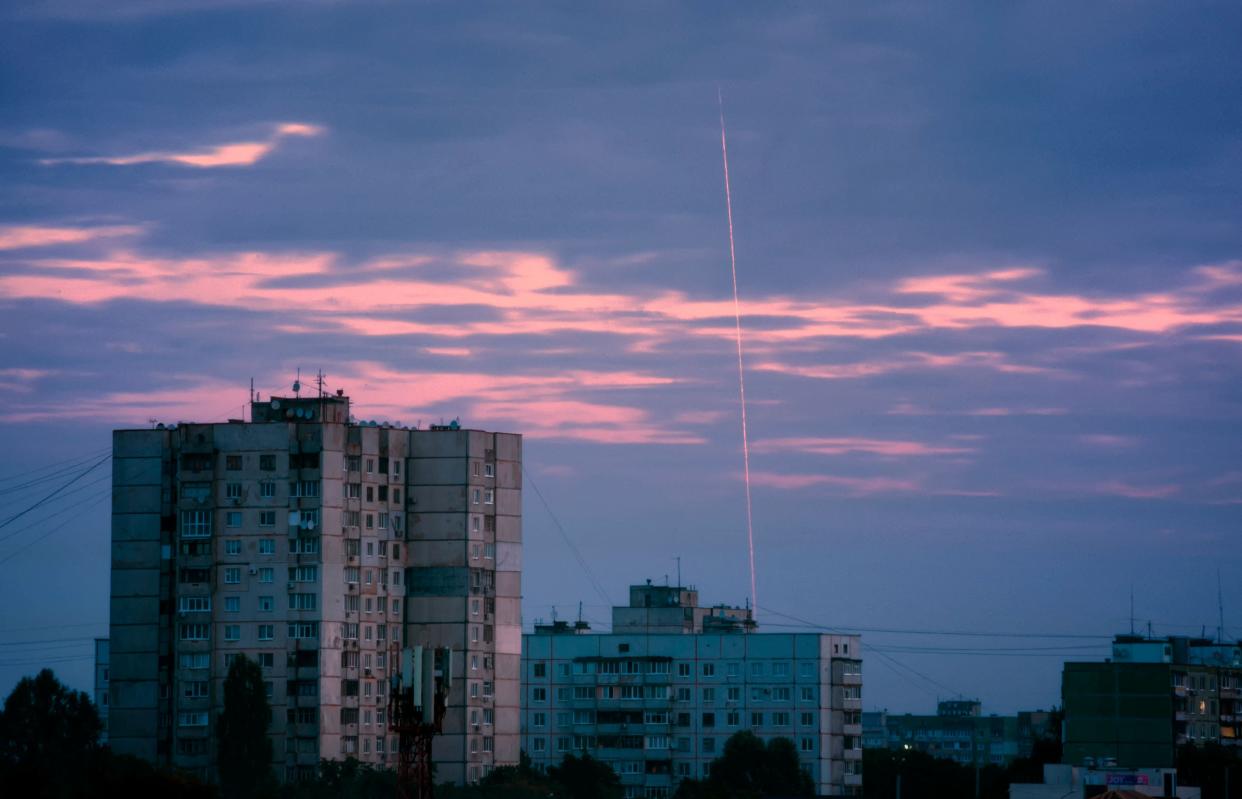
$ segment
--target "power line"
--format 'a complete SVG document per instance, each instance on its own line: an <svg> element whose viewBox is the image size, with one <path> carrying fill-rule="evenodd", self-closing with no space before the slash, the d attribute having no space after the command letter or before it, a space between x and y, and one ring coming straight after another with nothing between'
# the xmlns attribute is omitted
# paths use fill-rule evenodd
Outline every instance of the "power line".
<svg viewBox="0 0 1242 799"><path fill-rule="evenodd" d="M81 471L71 479L32 505L12 516L0 523L0 530L31 511L36 509L56 496L112 457L110 452Z"/></svg>
<svg viewBox="0 0 1242 799"><path fill-rule="evenodd" d="M765 606L764 610L794 621L799 624L767 625L792 627L801 626L807 628L843 634L868 632L901 635L925 635L959 637L1007 638L1028 639L1044 639L1112 640L1114 636L1073 633L1043 633L988 631L944 630L850 626L831 626L819 624L782 613Z"/></svg>
<svg viewBox="0 0 1242 799"><path fill-rule="evenodd" d="M55 513L33 520L28 524L18 528L0 537L0 544L22 533L72 511L98 499L99 494L62 507L60 507ZM81 485L62 495L62 499L73 495L110 479L112 475L105 475L97 479ZM104 493L110 492L110 487Z"/></svg>
<svg viewBox="0 0 1242 799"><path fill-rule="evenodd" d="M0 559L0 565L4 564L36 544L48 538L58 532L68 527L68 523L55 528L32 540ZM110 488L95 496L92 501L97 501L102 499L110 494Z"/></svg>
<svg viewBox="0 0 1242 799"><path fill-rule="evenodd" d="M591 570L588 564L570 538L536 484L523 464L521 469L526 481L531 485L567 546L600 597L611 606L614 604Z"/></svg>
<svg viewBox="0 0 1242 799"><path fill-rule="evenodd" d="M59 471L69 472L76 466L83 464L110 451L110 447L84 455L78 455L68 459L47 464L41 467L15 472L0 478L0 484L13 480L29 478L40 473L55 469Z"/></svg>

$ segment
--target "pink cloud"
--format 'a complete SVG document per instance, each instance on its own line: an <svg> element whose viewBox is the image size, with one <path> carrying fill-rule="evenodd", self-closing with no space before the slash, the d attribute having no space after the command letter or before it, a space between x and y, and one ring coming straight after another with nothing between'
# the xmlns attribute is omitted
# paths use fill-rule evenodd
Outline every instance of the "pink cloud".
<svg viewBox="0 0 1242 799"><path fill-rule="evenodd" d="M845 489L848 494L858 496L893 493L907 493L921 491L922 487L920 483L914 480L883 477L857 477L820 474L795 474L751 471L752 484L756 485L789 490L798 490L815 487L826 486Z"/></svg>
<svg viewBox="0 0 1242 799"><path fill-rule="evenodd" d="M1136 437L1108 434L1085 434L1078 437L1079 441L1090 446L1107 449L1123 449L1135 447L1140 443Z"/></svg>
<svg viewBox="0 0 1242 799"><path fill-rule="evenodd" d="M143 229L139 226L64 227L60 226L8 226L0 228L0 250L10 250L82 243L102 238L132 236L141 233Z"/></svg>
<svg viewBox="0 0 1242 799"><path fill-rule="evenodd" d="M250 166L271 154L287 137L313 137L323 133L323 127L302 123L284 123L275 126L272 132L265 140L228 143L191 151L153 151L127 155L111 156L67 157L43 159L38 163L45 165L72 164L98 164L122 166L153 163L166 163L199 168Z"/></svg>
<svg viewBox="0 0 1242 799"><path fill-rule="evenodd" d="M1174 484L1165 484L1142 486L1136 485L1119 480L1110 480L1095 484L1092 488L1093 493L1137 499L1167 499L1181 492L1181 486Z"/></svg>
<svg viewBox="0 0 1242 799"><path fill-rule="evenodd" d="M905 457L975 453L977 449L957 446L931 445L915 441L891 440L849 437L833 438L799 437L757 440L752 446L753 451L761 453L788 452L800 452L823 455L838 455L854 453L874 454L889 457Z"/></svg>

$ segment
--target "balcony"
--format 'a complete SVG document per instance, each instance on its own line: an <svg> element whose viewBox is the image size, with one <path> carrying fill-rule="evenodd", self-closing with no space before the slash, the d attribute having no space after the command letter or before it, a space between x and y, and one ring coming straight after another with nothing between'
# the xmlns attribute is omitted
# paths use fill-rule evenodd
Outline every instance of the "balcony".
<svg viewBox="0 0 1242 799"><path fill-rule="evenodd" d="M858 686L862 685L862 673L845 673L841 675L841 684L848 686Z"/></svg>
<svg viewBox="0 0 1242 799"><path fill-rule="evenodd" d="M861 722L857 724L847 724L843 725L841 732L845 735L861 736L863 734Z"/></svg>
<svg viewBox="0 0 1242 799"><path fill-rule="evenodd" d="M843 752L843 756L846 761L861 761L863 757L863 750L860 748L855 748L853 749L845 749Z"/></svg>
<svg viewBox="0 0 1242 799"><path fill-rule="evenodd" d="M844 774L844 784L847 786L861 786L863 783L861 774Z"/></svg>

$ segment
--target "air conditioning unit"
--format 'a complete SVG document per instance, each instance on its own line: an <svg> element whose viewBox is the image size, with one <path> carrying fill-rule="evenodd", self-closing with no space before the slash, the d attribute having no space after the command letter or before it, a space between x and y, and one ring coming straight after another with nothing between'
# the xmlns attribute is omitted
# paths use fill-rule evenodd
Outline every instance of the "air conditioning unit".
<svg viewBox="0 0 1242 799"><path fill-rule="evenodd" d="M296 587L296 582L292 581L288 581L287 586L288 590L293 591Z"/></svg>
<svg viewBox="0 0 1242 799"><path fill-rule="evenodd" d="M248 571L249 575L253 576L258 574L258 567L250 566Z"/></svg>

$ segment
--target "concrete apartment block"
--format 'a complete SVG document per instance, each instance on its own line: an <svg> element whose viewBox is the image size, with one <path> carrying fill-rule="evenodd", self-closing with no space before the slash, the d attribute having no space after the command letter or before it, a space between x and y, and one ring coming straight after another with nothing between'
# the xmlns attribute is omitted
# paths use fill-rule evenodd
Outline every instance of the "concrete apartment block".
<svg viewBox="0 0 1242 799"><path fill-rule="evenodd" d="M214 725L222 706L223 683L232 656L242 654L260 662L273 713L274 768L288 781L313 773L319 760L351 757L378 765L396 765L397 740L386 725L389 666L404 645L452 646L462 693L471 691L464 669L486 657L489 697L487 758L474 756L484 736L470 734L469 703L461 692L436 749L438 776L459 781L481 777L486 767L517 762L520 563L520 436L461 430L423 431L352 421L346 396L254 401L250 420L115 432L109 737L117 750L214 776ZM441 564L452 566L455 591L431 593L425 583L406 605L408 581Z"/></svg>
<svg viewBox="0 0 1242 799"><path fill-rule="evenodd" d="M730 735L748 729L766 741L781 736L792 739L819 795L858 795L861 791L861 642L858 636L758 633L748 609L719 607L698 613L697 592L679 587L649 585L632 587L629 608L614 608L614 633L592 635L584 623L540 625L524 638L523 663L522 743L537 767L557 765L566 753L585 751L609 763L620 776L627 797L671 797L682 778L704 778ZM638 617L650 619L650 631L639 630Z"/></svg>
<svg viewBox="0 0 1242 799"><path fill-rule="evenodd" d="M434 430L411 439L409 538L412 564L407 577L407 621L411 641L431 646L448 646L453 652L454 685L449 695L443 734L435 741L433 755L439 767L438 777L459 782L474 782L496 766L519 761L519 725L521 634L520 607L521 543L521 438L516 435L467 430Z"/></svg>

